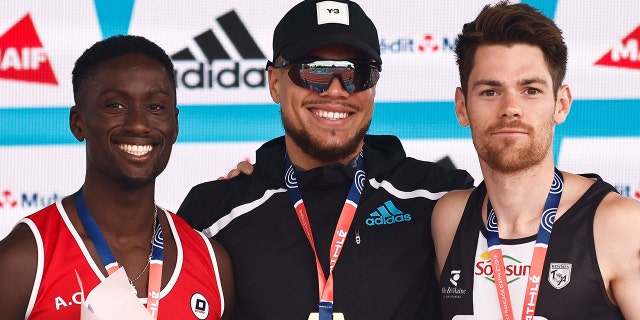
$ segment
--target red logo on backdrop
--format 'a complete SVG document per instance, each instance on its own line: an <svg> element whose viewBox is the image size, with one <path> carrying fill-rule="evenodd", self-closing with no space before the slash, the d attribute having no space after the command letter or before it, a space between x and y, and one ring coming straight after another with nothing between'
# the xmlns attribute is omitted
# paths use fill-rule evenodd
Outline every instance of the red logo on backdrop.
<svg viewBox="0 0 640 320"><path fill-rule="evenodd" d="M32 20L28 13L18 22L4 34L0 38L0 78L5 79L33 82L51 84L57 85L58 83L46 53L44 50Z"/></svg>
<svg viewBox="0 0 640 320"><path fill-rule="evenodd" d="M640 69L640 54L639 50L640 34L640 25L634 31L627 36L618 44L602 57L594 64L599 65L634 69Z"/></svg>
<svg viewBox="0 0 640 320"><path fill-rule="evenodd" d="M427 34L421 39L422 41L418 45L418 50L421 52L434 52L438 50L439 48L438 43L431 34Z"/></svg>
<svg viewBox="0 0 640 320"><path fill-rule="evenodd" d="M13 197L11 191L7 190L4 190L4 191L0 193L0 208L15 208L18 204L17 200Z"/></svg>

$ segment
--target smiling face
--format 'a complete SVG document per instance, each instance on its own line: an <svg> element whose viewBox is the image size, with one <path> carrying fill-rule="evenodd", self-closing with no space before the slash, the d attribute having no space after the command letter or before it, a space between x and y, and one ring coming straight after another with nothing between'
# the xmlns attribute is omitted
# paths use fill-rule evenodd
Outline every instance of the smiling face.
<svg viewBox="0 0 640 320"><path fill-rule="evenodd" d="M482 166L487 165L494 170L501 172L515 172L538 164L546 160L553 162L552 143L555 124L563 122L568 114L571 101L571 97L568 87L562 86L558 91L557 100L554 96L552 79L541 50L537 47L523 44L509 45L488 45L479 47L475 55L474 65L469 78L466 96L459 87L456 92L456 113L461 126L470 125L474 144Z"/></svg>
<svg viewBox="0 0 640 320"><path fill-rule="evenodd" d="M306 169L332 163L346 163L355 157L362 147L364 136L368 129L372 118L375 92L375 87L362 91L350 94L344 89L338 77L334 77L328 89L324 92L320 93L300 87L293 83L287 73L289 68L281 69L270 67L269 72L270 92L274 102L281 104L281 114L285 132L285 139L289 155L295 164ZM330 45L310 52L306 56L329 60L363 59L358 51L350 47L342 45Z"/></svg>
<svg viewBox="0 0 640 320"><path fill-rule="evenodd" d="M70 125L75 137L81 141L86 138L87 179L116 180L127 185L137 186L150 183L163 171L168 162L173 144L176 140L178 132L177 113L175 91L162 65L154 59L142 54L127 54L119 57L101 62L93 74L89 76L76 105L71 109Z"/></svg>

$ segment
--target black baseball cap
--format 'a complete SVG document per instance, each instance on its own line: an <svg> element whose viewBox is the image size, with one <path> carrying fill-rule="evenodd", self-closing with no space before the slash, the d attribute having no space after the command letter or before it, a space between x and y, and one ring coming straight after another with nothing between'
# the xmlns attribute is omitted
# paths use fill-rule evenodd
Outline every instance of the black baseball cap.
<svg viewBox="0 0 640 320"><path fill-rule="evenodd" d="M323 0L304 0L288 11L275 28L273 39L273 61L281 55L286 62L299 60L312 50L326 45L337 44L345 44L361 50L378 66L382 64L380 53L380 48L377 30L374 24L358 4L352 1L340 0L327 1Z"/></svg>

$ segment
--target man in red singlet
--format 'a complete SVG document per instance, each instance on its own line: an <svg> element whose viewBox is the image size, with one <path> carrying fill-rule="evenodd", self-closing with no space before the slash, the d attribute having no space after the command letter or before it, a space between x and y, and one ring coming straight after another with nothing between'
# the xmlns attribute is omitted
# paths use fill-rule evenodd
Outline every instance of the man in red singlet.
<svg viewBox="0 0 640 320"><path fill-rule="evenodd" d="M79 191L22 220L10 234L0 242L0 308L3 319L80 319L81 295L76 273L81 277L85 295L111 274L124 269L133 293L154 319L229 319L232 310L234 293L229 258L223 247L190 228L182 219L158 206L154 198L155 179L165 168L178 133L175 74L172 62L162 49L147 39L135 36L115 36L95 44L78 59L73 70L73 84L75 105L70 109L70 129L77 141L86 141L86 174L84 183Z"/></svg>

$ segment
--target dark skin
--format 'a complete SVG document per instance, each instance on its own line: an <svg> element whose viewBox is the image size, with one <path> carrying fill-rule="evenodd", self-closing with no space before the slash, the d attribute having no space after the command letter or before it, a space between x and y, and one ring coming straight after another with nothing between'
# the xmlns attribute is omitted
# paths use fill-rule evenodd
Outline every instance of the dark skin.
<svg viewBox="0 0 640 320"><path fill-rule="evenodd" d="M86 203L118 263L124 266L129 278L133 279L142 272L141 276L134 282L139 297L146 297L148 285L148 272L145 268L148 260L155 208L154 195L155 179L165 168L178 133L178 126L175 90L161 64L150 57L140 54L127 54L101 63L94 75L90 76L70 113L70 129L78 141L86 140L86 173L83 190ZM0 308L3 319L24 319L25 314L36 272L37 250L34 236L24 224L20 224L0 244ZM212 241L218 264L225 300L225 313L221 319L229 319L233 308L234 287L228 253L217 243ZM157 209L164 236L164 258L161 287L166 286L176 268L177 247L165 214ZM98 266L103 266L95 247L79 220L72 196L63 199L62 204L92 257ZM106 269L101 268L103 275L107 276Z"/></svg>

